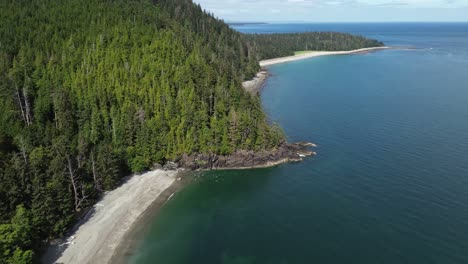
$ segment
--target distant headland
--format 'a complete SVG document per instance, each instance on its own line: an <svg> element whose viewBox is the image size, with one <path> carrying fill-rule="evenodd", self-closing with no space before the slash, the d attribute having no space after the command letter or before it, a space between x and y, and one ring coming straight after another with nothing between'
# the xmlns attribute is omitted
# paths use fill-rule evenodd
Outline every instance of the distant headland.
<svg viewBox="0 0 468 264"><path fill-rule="evenodd" d="M268 24L270 23L262 22L227 22L228 25L233 26L237 26L254 25L263 25Z"/></svg>

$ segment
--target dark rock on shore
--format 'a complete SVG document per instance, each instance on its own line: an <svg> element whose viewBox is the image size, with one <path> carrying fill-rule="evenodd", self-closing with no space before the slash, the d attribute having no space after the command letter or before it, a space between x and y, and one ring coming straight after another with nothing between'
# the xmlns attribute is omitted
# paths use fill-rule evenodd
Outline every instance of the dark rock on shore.
<svg viewBox="0 0 468 264"><path fill-rule="evenodd" d="M270 167L284 163L301 161L306 157L317 154L309 149L311 147L315 147L315 144L308 142L301 142L299 143L284 143L275 149L267 151L238 151L230 155L225 156L212 154L200 154L184 155L179 162L179 166L187 169L194 170L227 169L238 169L255 168Z"/></svg>

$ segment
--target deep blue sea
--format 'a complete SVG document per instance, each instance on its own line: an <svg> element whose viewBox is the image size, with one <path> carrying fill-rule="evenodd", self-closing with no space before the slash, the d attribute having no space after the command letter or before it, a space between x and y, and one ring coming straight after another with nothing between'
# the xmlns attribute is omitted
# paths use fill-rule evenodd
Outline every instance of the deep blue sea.
<svg viewBox="0 0 468 264"><path fill-rule="evenodd" d="M432 264L468 264L468 24L458 23L381 23L377 24L272 24L239 26L237 30L249 33L336 31L363 35L384 41L387 45L416 47L415 50L392 50L356 55L319 57L268 67L272 76L268 79L261 95L264 106L271 120L280 123L291 141L311 141L318 144L318 155L301 163L282 165L274 168L243 171L223 171L204 173L178 193L163 207L130 260L131 263L198 264L224 263L253 264L345 263L368 264Z"/></svg>

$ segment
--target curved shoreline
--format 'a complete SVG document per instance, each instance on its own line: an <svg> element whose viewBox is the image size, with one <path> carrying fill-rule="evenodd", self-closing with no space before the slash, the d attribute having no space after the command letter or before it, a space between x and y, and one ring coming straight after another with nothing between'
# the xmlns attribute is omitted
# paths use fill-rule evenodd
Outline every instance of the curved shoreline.
<svg viewBox="0 0 468 264"><path fill-rule="evenodd" d="M256 169L272 167L288 163L301 162L307 157L316 155L317 153L308 149L317 147L317 145L310 142L300 142L296 143L284 143L275 150L255 152L251 151L239 151L228 156L206 155L201 154L190 156L184 155L179 162L183 169L176 172L176 180L156 197L152 203L148 205L132 223L123 236L119 238L118 245L111 249L111 257L104 259L93 259L101 263L109 263L122 264L127 263L136 252L138 246L150 226L151 223L159 213L161 209L172 196L179 191L193 179L192 174L213 170L235 170Z"/></svg>
<svg viewBox="0 0 468 264"><path fill-rule="evenodd" d="M392 49L395 47L383 46L381 47L375 47L365 48L347 51L312 51L299 54L291 56L269 59L260 61L259 63L262 68L252 80L244 81L242 84L244 90L254 95L260 92L266 79L270 76L266 68L267 67L273 65L285 63L295 61L307 59L315 57L337 55L363 54L377 51L381 50Z"/></svg>
<svg viewBox="0 0 468 264"><path fill-rule="evenodd" d="M181 179L179 171L154 170L140 175L134 175L130 177L119 187L105 194L101 200L93 206L83 219L78 222L65 239L56 241L49 248L42 258L42 263L124 263L133 252L147 226L149 219L153 219L172 194L181 189L186 181ZM252 153L238 153L239 162L234 162L228 158L224 160L218 156L216 167L210 164L210 168L191 168L204 170L209 169L238 169L271 167L284 163L300 161L306 156L315 155L315 151L305 152L299 148L286 148L284 153L280 153L272 161L264 152L257 161L248 165L238 163L246 157L252 157ZM390 48L388 47L378 47L347 51L332 51L310 52L293 56L261 61L260 66L265 67L271 65L320 56L364 53ZM268 72L262 70L255 80L250 81L250 92L256 93L268 76ZM315 146L311 143L302 143L302 147ZM186 167L197 163L189 159ZM207 157L195 157L194 161L202 159ZM220 160L225 163L218 164ZM212 157L208 157L210 161Z"/></svg>
<svg viewBox="0 0 468 264"><path fill-rule="evenodd" d="M143 240L145 235L149 230L151 226L151 222L157 217L162 208L175 194L189 184L193 178L191 174L192 172L179 171L177 175L177 180L175 181L156 198L154 202L149 205L145 210L132 224L130 228L121 239L118 246L115 249L108 263L117 264L126 264L135 253L139 245Z"/></svg>
<svg viewBox="0 0 468 264"><path fill-rule="evenodd" d="M75 226L65 238L56 240L52 243L42 258L42 263L127 263L130 256L134 254L135 250L152 220L156 217L159 211L172 196L190 181L191 177L185 175L195 171L218 170L263 168L276 166L280 164L301 161L306 157L315 155L316 153L307 149L317 145L307 142L300 142L295 144L284 143L274 150L257 152L249 151L239 151L228 156L206 155L199 154L190 156L186 155L180 160L181 170L155 170L139 175L130 176L117 188L106 193L99 202L95 204ZM179 166L174 163L174 167Z"/></svg>
<svg viewBox="0 0 468 264"><path fill-rule="evenodd" d="M272 65L284 63L294 61L301 60L314 57L334 55L341 55L358 54L367 53L380 50L389 49L392 47L385 46L380 47L375 47L365 48L347 51L312 51L299 54L291 56L276 58L264 60L260 61L260 67L266 67Z"/></svg>
<svg viewBox="0 0 468 264"><path fill-rule="evenodd" d="M130 230L135 229L135 224L144 216L147 209L157 202L159 197L165 198L164 193L179 180L177 171L154 170L140 175L134 175L128 178L122 185L115 189L106 193L100 201L94 205L84 218L78 222L65 239L57 240L50 246L42 258L42 263L111 263L111 260L116 252L121 246Z"/></svg>

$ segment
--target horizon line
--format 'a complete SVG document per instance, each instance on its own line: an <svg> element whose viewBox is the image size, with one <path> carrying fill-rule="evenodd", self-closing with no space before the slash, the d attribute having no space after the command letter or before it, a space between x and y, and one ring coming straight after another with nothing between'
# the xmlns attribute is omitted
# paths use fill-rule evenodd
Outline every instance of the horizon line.
<svg viewBox="0 0 468 264"><path fill-rule="evenodd" d="M281 23L286 24L291 24L312 23L318 23L316 24L325 23L329 23L327 24L335 23L339 23L343 24L346 23L352 24L353 23L468 23L468 19L467 21L241 21L243 20L235 21L223 20L225 23L230 24L277 24Z"/></svg>

